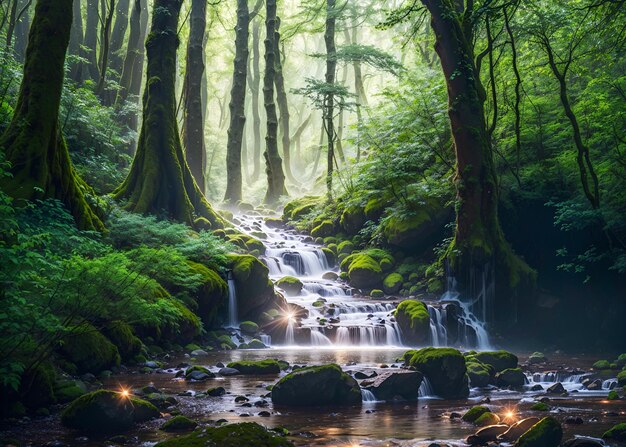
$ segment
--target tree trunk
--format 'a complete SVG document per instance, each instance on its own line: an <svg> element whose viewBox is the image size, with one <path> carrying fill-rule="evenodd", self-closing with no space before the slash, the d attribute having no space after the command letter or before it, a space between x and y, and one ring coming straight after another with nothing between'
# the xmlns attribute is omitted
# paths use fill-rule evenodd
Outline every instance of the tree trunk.
<svg viewBox="0 0 626 447"><path fill-rule="evenodd" d="M123 58L121 53L129 23L129 12L130 0L118 0L118 1L115 13L115 21L111 35L110 44L110 68L120 74L122 69Z"/></svg>
<svg viewBox="0 0 626 447"><path fill-rule="evenodd" d="M268 189L265 198L265 203L270 204L274 204L279 200L280 196L288 194L285 187L285 177L283 171L281 158L278 151L277 138L277 131L278 125L274 95L276 46L274 42L276 25L276 0L267 0L266 5L266 28L265 51L265 68L263 94L267 120L267 125L266 148L264 155L266 163L266 170L268 182Z"/></svg>
<svg viewBox="0 0 626 447"><path fill-rule="evenodd" d="M84 56L82 47L84 38L82 10L82 0L73 0L73 20L70 38L69 49L69 54L76 56ZM83 64L80 62L76 62L71 66L70 76L73 81L77 83L82 81Z"/></svg>
<svg viewBox="0 0 626 447"><path fill-rule="evenodd" d="M249 52L248 48L249 26L249 12L247 0L237 0L237 22L235 30L235 54L230 103L230 120L228 132L227 151L227 187L223 201L235 204L242 200L242 143L246 118L245 113L245 102L247 79L247 68Z"/></svg>
<svg viewBox="0 0 626 447"><path fill-rule="evenodd" d="M182 0L154 0L151 31L146 43L147 63L147 81L143 97L143 116L137 151L127 178L113 194L116 199L125 201L124 207L130 211L140 213L151 213L186 223L196 228L223 228L223 221L214 211L195 182L184 156L176 118L176 108L177 104L175 94L176 72L176 55L179 42L177 31Z"/></svg>
<svg viewBox="0 0 626 447"><path fill-rule="evenodd" d="M260 32L261 28L259 20L254 20L252 28L252 67L250 79L251 79L250 86L252 101L253 133L253 165L252 180L256 181L260 175L261 151L261 126L260 103L259 97L260 91L260 82L261 78L260 71Z"/></svg>
<svg viewBox="0 0 626 447"><path fill-rule="evenodd" d="M28 36L30 24L30 17L29 10L32 0L21 0L19 5L17 21L15 28L15 36L14 53L17 60L21 62L25 61L25 54L27 46Z"/></svg>
<svg viewBox="0 0 626 447"><path fill-rule="evenodd" d="M85 199L85 193L94 193L76 173L71 163L67 147L58 127L59 111L64 73L64 63L69 40L72 21L72 0L38 0L30 32L20 92L12 121L0 139L0 146L5 149L6 158L11 164L11 177L0 180L4 191L12 197L27 200L51 198L60 200L73 215L78 226L83 229L102 230L104 225Z"/></svg>
<svg viewBox="0 0 626 447"><path fill-rule="evenodd" d="M17 18L18 8L18 0L14 0L8 5L9 9L8 11L9 17L6 38L6 48L8 52L11 49L13 36L15 28Z"/></svg>
<svg viewBox="0 0 626 447"><path fill-rule="evenodd" d="M98 80L99 76L97 57L97 47L99 23L99 11L98 0L87 0L87 9L85 29L84 44L85 51L84 58L87 60L86 65L87 70L83 70L84 79L90 79L94 81Z"/></svg>
<svg viewBox="0 0 626 447"><path fill-rule="evenodd" d="M498 217L498 188L484 113L485 94L476 67L469 29L459 18L460 14L450 0L421 0L431 13L431 25L436 36L435 49L439 57L447 85L449 104L448 110L456 154L457 213L455 237L447 253L447 260L452 271L459 283L460 291L464 297L473 300L483 296L481 314L491 323L496 319L500 322L515 317L516 303L514 293L530 290L534 285L535 273L513 253L502 232ZM480 290L481 285L495 283L495 292Z"/></svg>
<svg viewBox="0 0 626 447"><path fill-rule="evenodd" d="M141 30L141 16L147 12L142 10L142 0L134 0L133 6L130 19L130 28L126 54L124 60L120 81L120 89L115 103L121 104L127 99L130 92L131 84L133 77L133 73L136 68L138 59L142 44L140 40Z"/></svg>
<svg viewBox="0 0 626 447"><path fill-rule="evenodd" d="M187 50L185 84L184 123L184 146L187 160L192 174L200 190L204 193L205 189L205 175L204 170L206 155L204 136L204 129L202 99L202 79L205 71L204 56L204 39L206 27L206 0L192 0L190 23L190 30Z"/></svg>
<svg viewBox="0 0 626 447"><path fill-rule="evenodd" d="M113 23L113 16L115 8L115 0L108 0L110 1L103 0L102 5L102 13L106 13L106 17L104 19L101 36L101 44L99 68L99 73L100 73L98 82L95 93L101 98L103 103L106 101L105 96L106 78L108 66L112 21Z"/></svg>
<svg viewBox="0 0 626 447"><path fill-rule="evenodd" d="M275 84L277 93L276 95L277 103L280 115L279 122L281 134L285 172L288 179L294 183L297 183L291 171L290 140L290 118L288 100L285 86L285 82L283 72L283 64L280 55L280 18L276 19L276 29L274 41L275 47L274 49L276 57L275 56L276 65Z"/></svg>
<svg viewBox="0 0 626 447"><path fill-rule="evenodd" d="M340 161L345 164L346 158L344 153L343 142L344 120L345 115L343 107L339 113L338 120L337 139L336 144L337 152L339 156ZM346 84L348 74L348 70L347 65L344 64L342 71L342 77L341 81L342 85Z"/></svg>
<svg viewBox="0 0 626 447"><path fill-rule="evenodd" d="M326 60L326 71L325 80L328 85L335 85L335 74L337 65L335 39L336 14L335 9L336 0L327 0L327 12L324 38L326 46L327 59ZM334 117L334 97L333 93L328 93L325 98L324 103L324 114L325 128L328 142L327 163L327 174L326 178L327 192L328 199L332 200L332 186L334 162L334 144L335 140Z"/></svg>

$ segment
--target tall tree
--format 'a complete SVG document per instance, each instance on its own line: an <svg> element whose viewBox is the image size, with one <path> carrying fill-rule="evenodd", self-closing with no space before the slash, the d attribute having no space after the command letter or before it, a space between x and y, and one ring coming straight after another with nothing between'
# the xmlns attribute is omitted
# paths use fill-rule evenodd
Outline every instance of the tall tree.
<svg viewBox="0 0 626 447"><path fill-rule="evenodd" d="M59 199L72 214L81 229L102 230L104 226L85 198L85 194L93 192L77 174L72 165L65 141L59 131L58 120L64 73L64 65L72 21L72 0L38 0L30 32L20 92L12 121L0 139L0 147L4 149L7 159L11 164L11 177L0 180L1 187L12 197L27 200L47 198Z"/></svg>
<svg viewBox="0 0 626 447"><path fill-rule="evenodd" d="M252 62L249 66L250 70L249 74L253 123L253 165L252 180L255 181L260 177L261 141L261 128L260 99L259 101L261 76L260 71L260 35L261 31L260 20L254 20L252 28Z"/></svg>
<svg viewBox="0 0 626 447"><path fill-rule="evenodd" d="M17 60L21 62L24 61L28 38L28 34L30 25L30 14L29 10L33 1L34 0L21 0L15 26L15 36L14 53Z"/></svg>
<svg viewBox="0 0 626 447"><path fill-rule="evenodd" d="M192 0L190 19L190 31L187 48L184 101L183 139L187 162L194 178L201 191L205 192L205 175L206 153L204 137L204 126L202 96L202 80L205 72L204 49L206 26L206 0Z"/></svg>
<svg viewBox="0 0 626 447"><path fill-rule="evenodd" d="M334 144L336 137L334 126L334 94L331 86L334 86L335 80L337 63L335 38L336 18L336 0L327 0L326 5L326 18L324 39L326 47L326 69L325 82L329 87L324 99L324 106L323 110L324 116L324 124L327 137L328 146L327 157L327 174L326 178L327 192L328 200L332 199L332 191L333 169L335 160L334 151Z"/></svg>
<svg viewBox="0 0 626 447"><path fill-rule="evenodd" d="M224 201L235 204L242 199L242 159L241 155L243 134L246 119L245 114L245 102L247 78L247 68L249 52L248 45L250 14L247 0L237 0L237 21L235 29L235 54L230 103L230 122L228 131L227 152L227 186Z"/></svg>
<svg viewBox="0 0 626 447"><path fill-rule="evenodd" d="M73 5L73 21L71 31L69 47L68 51L70 55L84 57L83 42L84 37L82 11L82 0L74 0ZM79 61L72 64L70 76L75 82L81 82L82 78L82 70L83 64Z"/></svg>
<svg viewBox="0 0 626 447"><path fill-rule="evenodd" d="M103 102L106 101L105 95L106 79L108 69L111 32L115 7L115 0L106 1L101 1L103 18L101 18L102 26L100 39L101 45L99 60L99 77L96 92L101 98Z"/></svg>
<svg viewBox="0 0 626 447"><path fill-rule="evenodd" d="M143 98L143 116L137 151L127 178L113 194L116 199L126 201L125 208L132 212L162 215L185 223L196 228L223 227L223 221L213 210L195 181L186 161L181 144L176 116L177 101L175 96L176 72L176 56L179 43L178 34L178 24L182 0L154 0L151 28L146 44L147 64L147 80Z"/></svg>
<svg viewBox="0 0 626 447"><path fill-rule="evenodd" d="M515 255L505 238L498 219L498 188L491 146L484 111L485 94L476 65L473 44L474 40L472 24L474 11L472 0L459 9L459 2L448 0L421 0L431 14L431 23L436 39L435 49L439 57L446 81L449 103L448 111L456 155L457 210L455 236L447 253L447 259L453 273L458 279L462 292L473 298L478 297L480 283L478 279L484 272L491 272L497 295L495 300L485 312L491 322L496 314L501 322L511 315L511 301L516 293L533 286L535 274L526 264Z"/></svg>
<svg viewBox="0 0 626 447"><path fill-rule="evenodd" d="M87 6L85 28L85 34L83 44L85 51L84 56L86 60L86 70L83 69L83 75L85 79L90 79L96 82L99 78L98 63L97 56L99 21L99 4L98 0L87 0Z"/></svg>
<svg viewBox="0 0 626 447"><path fill-rule="evenodd" d="M121 74L123 59L122 54L121 54L129 23L129 12L130 0L117 0L117 3L115 11L115 20L111 34L110 45L110 68Z"/></svg>
<svg viewBox="0 0 626 447"><path fill-rule="evenodd" d="M264 153L264 157L266 162L266 171L268 183L268 188L265 198L265 203L272 204L276 203L281 195L286 195L287 191L285 187L285 178L282 166L282 160L278 151L277 136L278 123L274 95L275 71L275 42L274 44L276 25L276 0L266 0L266 7L265 69L263 91L267 122L266 149Z"/></svg>

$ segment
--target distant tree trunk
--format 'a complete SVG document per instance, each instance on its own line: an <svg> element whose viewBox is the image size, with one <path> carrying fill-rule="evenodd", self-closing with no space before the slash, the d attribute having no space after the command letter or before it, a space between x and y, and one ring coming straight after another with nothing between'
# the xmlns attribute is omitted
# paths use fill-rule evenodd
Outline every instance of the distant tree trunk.
<svg viewBox="0 0 626 447"><path fill-rule="evenodd" d="M17 60L23 62L25 58L25 54L27 46L28 36L30 24L30 18L29 9L33 0L21 0L18 11L17 22L15 26L15 36L14 53Z"/></svg>
<svg viewBox="0 0 626 447"><path fill-rule="evenodd" d="M291 137L291 141L296 141L296 160L300 160L301 154L301 139L302 135L310 123L312 118L312 112L299 126L296 131Z"/></svg>
<svg viewBox="0 0 626 447"><path fill-rule="evenodd" d="M283 72L283 65L280 54L280 18L277 17L276 24L276 29L274 41L275 47L276 74L275 77L276 95L277 103L280 115L279 122L281 134L285 172L288 179L294 183L298 183L293 176L291 168L291 158L290 151L291 147L290 132L290 115L287 95L285 87L285 82Z"/></svg>
<svg viewBox="0 0 626 447"><path fill-rule="evenodd" d="M142 44L140 40L141 30L141 16L145 13L142 9L142 0L134 0L130 18L130 28L126 54L124 60L120 81L120 89L116 101L119 104L125 101L130 93L130 89L134 71L136 67Z"/></svg>
<svg viewBox="0 0 626 447"><path fill-rule="evenodd" d="M73 168L65 142L59 131L58 120L64 73L64 63L69 40L72 21L72 0L38 0L30 33L20 92L12 121L0 139L0 147L4 148L7 160L11 163L11 177L0 180L1 188L13 198L28 200L50 198L58 199L68 208L80 229L103 230L103 224L85 199L85 193L94 193L78 175Z"/></svg>
<svg viewBox="0 0 626 447"><path fill-rule="evenodd" d="M84 56L87 61L86 64L87 71L83 70L84 79L90 79L94 81L99 79L97 56L99 21L99 9L98 0L87 0L87 10L85 27L84 46L86 48Z"/></svg>
<svg viewBox="0 0 626 447"><path fill-rule="evenodd" d="M228 131L227 152L227 187L223 201L235 204L242 200L242 143L246 118L245 113L245 102L247 79L247 67L249 52L248 48L249 26L249 12L247 0L237 0L237 22L235 30L235 54L230 103L230 122Z"/></svg>
<svg viewBox="0 0 626 447"><path fill-rule="evenodd" d="M130 0L118 0L118 1L115 13L115 20L110 41L110 64L110 68L120 74L122 69L123 59L122 54L122 49L126 35L126 33L129 23L129 12Z"/></svg>
<svg viewBox="0 0 626 447"><path fill-rule="evenodd" d="M190 30L187 49L186 70L184 85L185 85L184 122L184 145L187 162L194 178L200 190L204 193L205 189L205 174L204 169L206 162L206 153L204 137L204 129L202 99L202 80L205 71L204 56L204 39L206 27L206 0L192 0L190 20Z"/></svg>
<svg viewBox="0 0 626 447"><path fill-rule="evenodd" d="M337 64L335 38L336 14L335 10L336 0L327 0L327 12L324 38L326 46L327 57L326 62L326 71L325 80L328 85L335 85L335 74ZM328 142L327 163L327 174L326 178L327 192L328 199L332 200L332 186L334 162L334 144L335 140L334 117L334 96L333 92L326 94L324 101L324 114L325 128Z"/></svg>
<svg viewBox="0 0 626 447"><path fill-rule="evenodd" d="M176 58L179 41L177 31L182 0L154 0L151 31L146 43L147 61L147 81L143 98L143 116L137 151L127 178L113 194L116 199L125 201L124 207L131 212L156 214L186 223L195 228L221 228L224 222L214 211L195 182L184 156L176 118L176 108L177 104L175 95L176 73Z"/></svg>
<svg viewBox="0 0 626 447"><path fill-rule="evenodd" d="M260 82L261 78L260 71L260 31L261 27L259 21L255 20L252 27L252 64L250 88L252 101L253 133L253 165L252 180L255 181L260 177L261 152L261 126L260 103L259 97L260 91Z"/></svg>
<svg viewBox="0 0 626 447"><path fill-rule="evenodd" d="M266 163L266 170L268 182L268 189L264 201L268 204L275 204L281 196L287 194L285 186L285 177L283 171L281 158L278 151L277 138L277 130L278 126L276 110L276 105L274 101L275 61L276 56L275 52L276 6L276 0L266 0L266 28L265 51L265 64L264 85L263 89L267 123L266 149L264 155Z"/></svg>
<svg viewBox="0 0 626 447"><path fill-rule="evenodd" d="M115 8L115 0L108 0L110 1L103 0L102 4L103 6L102 11L103 15L106 11L106 15L102 20L104 21L101 36L101 44L99 68L99 73L100 73L96 90L96 94L98 94L103 102L106 102L105 94L106 80L109 58L109 53L111 33L111 29L113 21L113 17Z"/></svg>
<svg viewBox="0 0 626 447"><path fill-rule="evenodd" d="M336 144L337 152L342 163L346 162L343 146L343 133L345 125L344 124L344 118L345 116L343 108L342 108L339 113L338 121L337 138ZM344 65L342 71L342 77L341 82L343 86L346 83L348 74L348 69L346 65Z"/></svg>
<svg viewBox="0 0 626 447"><path fill-rule="evenodd" d="M362 113L362 106L368 104L367 97L363 83L363 79L360 60L354 60L353 65L355 80L356 103L357 125L357 151L356 158L357 162L360 161L361 153L361 132L363 120ZM351 43L355 46L358 42L358 28L356 12L353 12L352 19L352 24Z"/></svg>
<svg viewBox="0 0 626 447"><path fill-rule="evenodd" d="M8 12L9 16L8 23L6 38L6 48L8 52L12 46L12 41L15 28L18 11L18 0L12 0L8 7Z"/></svg>
<svg viewBox="0 0 626 447"><path fill-rule="evenodd" d="M82 11L82 0L73 0L73 21L70 38L69 51L71 55L84 57L84 52L82 48L84 37ZM83 64L80 62L76 62L71 66L70 76L73 81L78 83L82 81Z"/></svg>
<svg viewBox="0 0 626 447"><path fill-rule="evenodd" d="M483 312L488 321L503 320L515 317L513 298L517 292L529 291L534 285L535 273L513 253L502 232L498 217L498 188L484 111L485 94L476 67L472 43L471 26L462 20L472 14L459 12L450 0L421 0L431 13L431 24L436 37L435 50L439 56L448 89L449 115L456 154L457 213L455 237L447 253L447 259L453 273L459 282L460 291L470 299L479 297L481 283L494 281L496 296L486 297ZM478 281L490 271L491 277ZM498 268L497 274L492 272Z"/></svg>

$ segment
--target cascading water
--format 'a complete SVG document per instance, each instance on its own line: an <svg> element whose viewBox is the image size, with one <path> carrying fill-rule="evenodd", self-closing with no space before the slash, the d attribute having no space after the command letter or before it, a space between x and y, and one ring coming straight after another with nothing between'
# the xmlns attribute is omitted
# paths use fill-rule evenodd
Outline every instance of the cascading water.
<svg viewBox="0 0 626 447"><path fill-rule="evenodd" d="M228 291L229 295L228 304L228 326L234 328L238 327L239 321L238 323L237 302L236 287L234 279L231 272L229 272L228 277Z"/></svg>

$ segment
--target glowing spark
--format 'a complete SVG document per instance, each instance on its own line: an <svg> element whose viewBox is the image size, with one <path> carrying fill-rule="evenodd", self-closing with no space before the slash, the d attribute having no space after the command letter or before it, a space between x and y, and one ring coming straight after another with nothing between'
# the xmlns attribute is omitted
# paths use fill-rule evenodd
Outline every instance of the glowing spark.
<svg viewBox="0 0 626 447"><path fill-rule="evenodd" d="M130 392L129 390L125 388L121 388L120 393L121 397L124 398L128 398L130 396Z"/></svg>

